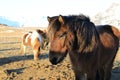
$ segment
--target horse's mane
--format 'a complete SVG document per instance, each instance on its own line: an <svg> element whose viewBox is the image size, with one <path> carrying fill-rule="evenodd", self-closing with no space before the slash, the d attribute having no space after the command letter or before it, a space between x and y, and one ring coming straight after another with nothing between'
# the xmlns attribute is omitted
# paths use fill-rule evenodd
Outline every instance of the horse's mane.
<svg viewBox="0 0 120 80"><path fill-rule="evenodd" d="M44 38L46 38L47 37L45 32L39 29L35 30Z"/></svg>
<svg viewBox="0 0 120 80"><path fill-rule="evenodd" d="M84 15L80 15L76 16L74 15L72 16L67 16L69 17L65 19L66 23L67 26L68 24L69 29L75 37L74 38L74 46L73 44L74 47L72 48L79 50L79 52L88 52L89 50L89 52L93 51L94 47L95 49L95 45L97 45L98 41L97 43L99 36L96 29L94 24L90 21L89 17L87 17ZM64 16L63 18L65 18Z"/></svg>

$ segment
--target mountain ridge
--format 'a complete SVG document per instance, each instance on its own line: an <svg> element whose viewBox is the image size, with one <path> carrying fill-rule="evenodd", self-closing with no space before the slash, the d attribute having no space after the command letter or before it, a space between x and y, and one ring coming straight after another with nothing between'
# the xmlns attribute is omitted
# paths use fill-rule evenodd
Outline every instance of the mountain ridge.
<svg viewBox="0 0 120 80"><path fill-rule="evenodd" d="M1 24L13 27L19 27L19 22L11 20L3 16L0 16L0 24Z"/></svg>

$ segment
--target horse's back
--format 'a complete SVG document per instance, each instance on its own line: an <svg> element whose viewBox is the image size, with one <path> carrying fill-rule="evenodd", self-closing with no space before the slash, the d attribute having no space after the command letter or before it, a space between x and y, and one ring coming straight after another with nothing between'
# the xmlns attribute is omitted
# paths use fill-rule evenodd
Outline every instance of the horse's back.
<svg viewBox="0 0 120 80"><path fill-rule="evenodd" d="M118 29L113 26L109 25L100 25L96 27L98 32L100 36L101 41L104 40L105 40L105 42L101 42L105 44L106 41L106 43L110 41L111 42L113 43L107 43L109 44L108 45L113 44L115 44L114 41L118 43L119 43L120 35L120 33ZM107 44L105 45L106 46L107 46Z"/></svg>
<svg viewBox="0 0 120 80"><path fill-rule="evenodd" d="M116 27L109 25L99 25L98 24L97 29L99 33L104 31L105 32L110 32L114 34L115 36L120 37L120 32Z"/></svg>

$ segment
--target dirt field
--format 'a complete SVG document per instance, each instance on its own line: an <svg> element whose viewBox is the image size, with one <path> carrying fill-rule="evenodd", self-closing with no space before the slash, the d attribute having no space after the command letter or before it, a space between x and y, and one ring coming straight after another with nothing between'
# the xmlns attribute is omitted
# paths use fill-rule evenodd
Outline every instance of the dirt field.
<svg viewBox="0 0 120 80"><path fill-rule="evenodd" d="M54 66L49 62L48 55L49 57L48 52L47 50L42 50L41 52L41 56L40 56L38 61L34 61L33 59L33 55L32 48L28 47L27 46L26 54L21 54L20 51L21 38L23 34L31 30L37 29L35 28L15 28L0 26L0 80L74 80L74 76L70 62L68 55L63 62L57 65ZM111 80L120 80L120 51L119 51L114 62L114 66L112 72L112 76Z"/></svg>

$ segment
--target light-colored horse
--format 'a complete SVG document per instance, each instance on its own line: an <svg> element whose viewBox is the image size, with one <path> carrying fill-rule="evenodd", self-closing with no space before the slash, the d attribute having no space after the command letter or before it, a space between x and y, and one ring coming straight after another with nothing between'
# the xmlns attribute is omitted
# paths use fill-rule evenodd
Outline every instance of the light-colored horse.
<svg viewBox="0 0 120 80"><path fill-rule="evenodd" d="M34 31L31 31L23 35L22 40L21 49L21 53L25 53L26 46L29 46L33 48L34 58L34 60L38 60L39 58L41 48L43 48L47 45L48 42L46 38L46 32L44 29L43 31L39 29L38 29ZM44 44L45 42L46 44Z"/></svg>

